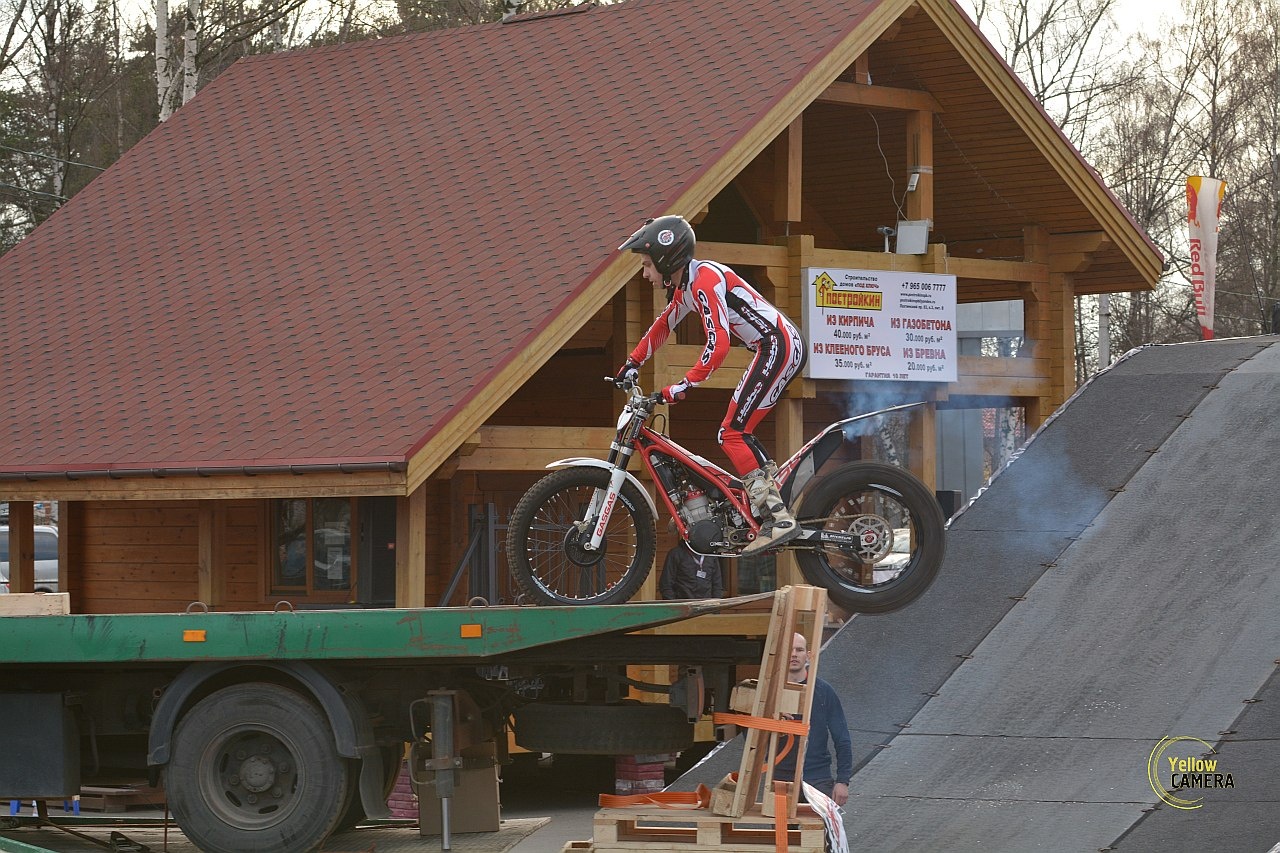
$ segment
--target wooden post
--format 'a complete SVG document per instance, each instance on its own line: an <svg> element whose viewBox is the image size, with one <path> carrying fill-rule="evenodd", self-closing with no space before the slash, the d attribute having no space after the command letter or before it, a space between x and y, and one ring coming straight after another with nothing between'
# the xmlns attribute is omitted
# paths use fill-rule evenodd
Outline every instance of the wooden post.
<svg viewBox="0 0 1280 853"><path fill-rule="evenodd" d="M1049 285L1049 301L1048 306L1050 337L1048 350L1051 387L1050 413L1063 403L1076 390L1075 357L1074 313L1075 292L1074 277L1066 273L1055 273L1051 271Z"/></svg>
<svg viewBox="0 0 1280 853"><path fill-rule="evenodd" d="M30 501L9 501L9 592L14 593L30 593L35 591L34 562L34 503Z"/></svg>
<svg viewBox="0 0 1280 853"><path fill-rule="evenodd" d="M1049 357L1050 327L1049 284L1023 281L1018 287L1024 303L1024 348L1028 357ZM1048 232L1041 226L1026 226L1024 230L1024 261L1048 265L1049 260ZM1039 427L1054 409L1055 405L1051 396L1034 398L1023 401L1026 408L1026 425L1029 432Z"/></svg>
<svg viewBox="0 0 1280 853"><path fill-rule="evenodd" d="M225 502L220 500L200 500L198 507L198 599L214 609L226 603L226 570L223 545L226 525L226 511Z"/></svg>
<svg viewBox="0 0 1280 853"><path fill-rule="evenodd" d="M933 135L933 112L918 110L907 114L907 161L909 165L909 173L917 176L915 189L907 194L907 215L910 220L925 220L932 224L934 214Z"/></svg>
<svg viewBox="0 0 1280 853"><path fill-rule="evenodd" d="M803 115L796 118L774 141L774 222L789 224L801 222L802 216L802 159L803 137Z"/></svg>
<svg viewBox="0 0 1280 853"><path fill-rule="evenodd" d="M427 486L428 480L406 497L398 497L397 502L396 596L396 607L421 608L426 606Z"/></svg>
<svg viewBox="0 0 1280 853"><path fill-rule="evenodd" d="M72 541L83 536L83 505L81 501L58 501L58 522L59 526L58 547L58 592L72 592L72 580L69 569L80 549L72 549Z"/></svg>
<svg viewBox="0 0 1280 853"><path fill-rule="evenodd" d="M908 426L910 471L932 490L937 488L937 428L936 403L930 401L923 406L912 409Z"/></svg>

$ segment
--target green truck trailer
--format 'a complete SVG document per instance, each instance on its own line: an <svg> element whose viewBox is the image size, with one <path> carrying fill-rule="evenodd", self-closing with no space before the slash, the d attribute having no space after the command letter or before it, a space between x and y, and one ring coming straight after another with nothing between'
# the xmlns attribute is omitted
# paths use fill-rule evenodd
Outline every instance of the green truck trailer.
<svg viewBox="0 0 1280 853"><path fill-rule="evenodd" d="M386 799L406 753L448 805L456 773L475 763L507 761L509 732L520 747L534 752L614 754L672 752L691 746L695 720L708 711L725 710L738 666L759 664L763 638L740 627L764 623L753 617L713 616L700 622L723 620L727 630L680 634L678 624L715 612L746 609L769 594L714 601L642 603L584 608L512 606L416 609L323 610L227 613L196 611L174 614L0 616L0 799L63 800L87 786L141 776L164 788L175 822L203 851L311 851L339 827L387 815ZM647 665L674 667L672 684L646 684L627 674ZM638 702L627 698L633 688L666 695L668 702Z"/></svg>

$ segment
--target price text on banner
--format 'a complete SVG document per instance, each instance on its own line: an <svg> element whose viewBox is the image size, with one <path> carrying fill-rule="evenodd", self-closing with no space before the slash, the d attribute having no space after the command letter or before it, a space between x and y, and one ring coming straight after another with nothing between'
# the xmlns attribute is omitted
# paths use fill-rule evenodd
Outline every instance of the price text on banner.
<svg viewBox="0 0 1280 853"><path fill-rule="evenodd" d="M810 352L805 374L811 378L865 380L957 382L956 279L953 275L893 271L810 268L803 271L805 285L804 327Z"/></svg>

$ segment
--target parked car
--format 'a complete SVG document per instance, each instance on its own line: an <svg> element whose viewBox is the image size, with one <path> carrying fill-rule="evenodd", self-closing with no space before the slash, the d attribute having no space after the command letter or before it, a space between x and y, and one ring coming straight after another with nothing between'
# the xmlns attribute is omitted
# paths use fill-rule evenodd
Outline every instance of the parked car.
<svg viewBox="0 0 1280 853"><path fill-rule="evenodd" d="M34 527L34 556L35 560L34 573L36 591L47 592L58 592L58 533L56 527L40 525ZM0 594L9 593L9 527L0 525Z"/></svg>

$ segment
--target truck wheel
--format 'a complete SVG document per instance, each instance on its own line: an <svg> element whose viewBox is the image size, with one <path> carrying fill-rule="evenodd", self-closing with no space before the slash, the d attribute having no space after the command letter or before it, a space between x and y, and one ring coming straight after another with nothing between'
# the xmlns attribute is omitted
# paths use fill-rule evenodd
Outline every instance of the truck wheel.
<svg viewBox="0 0 1280 853"><path fill-rule="evenodd" d="M692 746L694 729L683 710L667 705L632 702L610 705L591 705L535 702L518 708L514 716L515 741L518 745L531 751L570 754L591 754L608 755L677 752Z"/></svg>
<svg viewBox="0 0 1280 853"><path fill-rule="evenodd" d="M200 850L210 853L301 853L317 848L332 831L343 812L351 779L347 760L338 755L326 716L311 701L293 690L274 684L239 684L216 691L196 704L181 720L174 735L172 757L166 770L166 792L177 823Z"/></svg>

